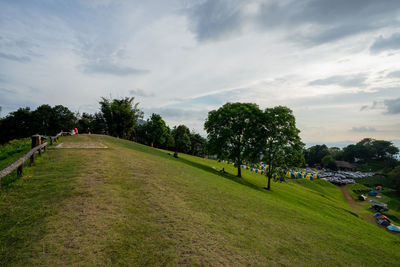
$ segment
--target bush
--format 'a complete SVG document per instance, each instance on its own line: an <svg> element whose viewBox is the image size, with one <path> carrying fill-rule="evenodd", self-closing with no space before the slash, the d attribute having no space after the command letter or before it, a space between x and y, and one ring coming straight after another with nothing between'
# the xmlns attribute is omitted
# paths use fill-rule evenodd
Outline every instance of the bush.
<svg viewBox="0 0 400 267"><path fill-rule="evenodd" d="M321 161L323 166L323 167L333 170L337 170L337 167L335 159L330 155L327 155L323 157Z"/></svg>

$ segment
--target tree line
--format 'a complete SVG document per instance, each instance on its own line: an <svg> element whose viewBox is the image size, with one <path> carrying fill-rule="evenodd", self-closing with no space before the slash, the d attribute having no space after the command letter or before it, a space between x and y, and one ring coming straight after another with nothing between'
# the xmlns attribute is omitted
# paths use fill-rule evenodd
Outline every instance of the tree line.
<svg viewBox="0 0 400 267"><path fill-rule="evenodd" d="M314 145L304 151L305 158L307 165L314 167L319 166L335 170L337 170L336 161L345 161L363 166L369 165L372 166L377 166L382 169L390 170L399 164L396 156L399 152L399 150L392 142L383 140L378 140L370 138L365 138L355 144L350 144L342 149L335 147L328 148L325 144L321 145Z"/></svg>
<svg viewBox="0 0 400 267"><path fill-rule="evenodd" d="M74 113L66 107L59 105L52 107L46 104L40 106L36 109L32 111L29 107L19 109L0 119L0 143L3 144L11 140L28 137L34 134L51 135L55 135L61 131L68 131L77 127L80 133L89 133L106 134L117 137L136 141L140 143L160 148L167 149L198 156L205 156L207 151L206 146L206 139L199 134L189 130L188 126L182 125L176 126L171 129L165 122L159 114L154 114L146 121L143 120L143 112L134 101L133 97L127 97L119 99L109 99L104 97L99 101L100 111L94 114L84 113Z"/></svg>

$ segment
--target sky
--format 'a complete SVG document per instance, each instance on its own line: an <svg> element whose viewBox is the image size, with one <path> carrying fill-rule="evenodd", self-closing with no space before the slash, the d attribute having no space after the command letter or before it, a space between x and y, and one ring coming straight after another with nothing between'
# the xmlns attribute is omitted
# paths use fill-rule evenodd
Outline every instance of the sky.
<svg viewBox="0 0 400 267"><path fill-rule="evenodd" d="M229 0L112 1L106 0L44 0L30 1L16 0L10 1L0 0L0 117L27 105L33 109L42 104L63 105L75 112L98 113L100 97L134 97L147 118L153 113L160 113L169 126L183 124L205 136L203 125L209 111L218 108L227 102L249 102L258 104L262 109L283 105L292 109L303 141L308 145L319 144L342 147L366 137L389 140L400 146L400 0L249 0L245 1Z"/></svg>

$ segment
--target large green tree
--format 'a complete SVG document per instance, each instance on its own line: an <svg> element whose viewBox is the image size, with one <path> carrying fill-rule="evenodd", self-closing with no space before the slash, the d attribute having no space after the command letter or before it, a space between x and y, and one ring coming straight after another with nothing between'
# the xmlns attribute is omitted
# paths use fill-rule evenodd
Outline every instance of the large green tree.
<svg viewBox="0 0 400 267"><path fill-rule="evenodd" d="M147 122L147 126L148 134L152 144L156 147L159 147L163 145L167 140L169 134L169 130L165 122L159 114L157 114L153 113L151 117Z"/></svg>
<svg viewBox="0 0 400 267"><path fill-rule="evenodd" d="M200 134L192 132L189 137L190 137L191 145L190 154L197 156L204 156L206 148L205 150L206 139L201 136Z"/></svg>
<svg viewBox="0 0 400 267"><path fill-rule="evenodd" d="M208 135L208 147L210 154L214 154L221 158L229 159L234 162L237 167L237 176L241 178L241 165L244 160L249 160L251 161L259 159L259 151L257 148L257 141L260 137L258 134L259 119L262 115L262 112L256 104L250 103L226 103L217 110L209 111L204 127Z"/></svg>
<svg viewBox="0 0 400 267"><path fill-rule="evenodd" d="M174 139L175 147L175 151L178 152L187 153L189 152L191 147L190 134L190 130L184 125L179 125L172 130L172 135Z"/></svg>
<svg viewBox="0 0 400 267"><path fill-rule="evenodd" d="M330 155L330 152L328 148L325 144L322 145L316 145L312 146L305 150L305 157L306 163L310 166L314 166L317 164L321 164L321 159L327 155Z"/></svg>
<svg viewBox="0 0 400 267"><path fill-rule="evenodd" d="M143 117L143 113L138 107L138 103L134 103L134 99L132 96L131 98L127 97L120 99L107 99L103 97L99 103L101 107L102 116L103 116L106 122L107 128L110 135L127 139L133 134L136 123L138 119Z"/></svg>
<svg viewBox="0 0 400 267"><path fill-rule="evenodd" d="M259 118L260 121L257 133L258 133L258 148L261 149L264 163L268 164L269 168L266 174L268 180L267 189L270 190L270 182L276 167L295 166L302 166L304 163L303 149L304 145L301 141L299 134L300 132L296 127L295 117L289 108L281 106L278 106L273 108L267 108Z"/></svg>

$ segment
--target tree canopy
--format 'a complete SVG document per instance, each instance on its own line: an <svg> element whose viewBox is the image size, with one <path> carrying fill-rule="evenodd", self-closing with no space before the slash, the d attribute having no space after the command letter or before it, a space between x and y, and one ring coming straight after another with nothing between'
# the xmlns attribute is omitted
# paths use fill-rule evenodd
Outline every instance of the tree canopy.
<svg viewBox="0 0 400 267"><path fill-rule="evenodd" d="M295 118L292 112L288 107L278 106L273 108L266 108L261 117L261 121L258 139L259 141L258 146L261 150L264 163L268 164L269 166L267 173L268 182L267 189L270 189L270 183L275 167L300 166L304 165L303 149L304 145L301 141L299 134L300 132L296 127Z"/></svg>
<svg viewBox="0 0 400 267"><path fill-rule="evenodd" d="M35 134L54 135L63 130L70 130L76 125L76 116L66 107L59 105L52 107L48 105L42 105L32 112L29 107L25 108L20 108L16 111L11 113L5 117L0 119L0 143L4 143L10 140L22 138Z"/></svg>
<svg viewBox="0 0 400 267"><path fill-rule="evenodd" d="M131 137L132 135L138 119L143 117L143 113L138 107L138 103L134 103L134 97L127 97L120 99L107 99L103 97L99 103L101 107L101 111L106 123L108 132L110 135L126 139Z"/></svg>
<svg viewBox="0 0 400 267"><path fill-rule="evenodd" d="M389 141L372 139L373 138L364 138L359 142L355 144L349 145L343 149L343 153L344 159L348 161L353 162L357 160L359 161L366 162L373 160L377 160L379 161L391 159L395 157L395 155L399 153L399 149L393 145L393 143Z"/></svg>
<svg viewBox="0 0 400 267"><path fill-rule="evenodd" d="M176 152L188 153L190 151L191 147L190 134L190 130L184 125L178 125L180 126L175 126L172 131L172 135L174 139L175 147Z"/></svg>
<svg viewBox="0 0 400 267"><path fill-rule="evenodd" d="M263 114L256 104L250 103L226 103L217 110L210 111L204 126L206 131L208 134L208 149L211 154L215 154L220 158L228 159L234 162L238 171L237 176L241 178L241 165L244 160L252 161L259 157L259 150L257 147L259 117Z"/></svg>
<svg viewBox="0 0 400 267"><path fill-rule="evenodd" d="M306 161L309 166L314 166L317 164L321 164L321 159L327 155L330 155L330 151L326 145L324 144L322 145L316 145L312 146L305 150L304 156Z"/></svg>
<svg viewBox="0 0 400 267"><path fill-rule="evenodd" d="M167 140L169 134L170 136L170 131L165 122L160 115L153 113L151 117L147 122L146 126L147 128L147 132L151 141L151 144L155 146L155 147L159 147L165 143Z"/></svg>

